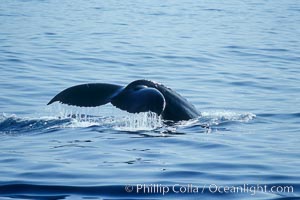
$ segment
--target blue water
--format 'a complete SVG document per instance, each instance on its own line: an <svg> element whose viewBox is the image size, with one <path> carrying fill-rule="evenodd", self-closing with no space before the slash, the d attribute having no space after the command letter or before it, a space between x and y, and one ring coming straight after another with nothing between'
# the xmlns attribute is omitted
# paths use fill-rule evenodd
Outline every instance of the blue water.
<svg viewBox="0 0 300 200"><path fill-rule="evenodd" d="M284 1L280 0L268 1L255 0L233 1L112 1L10 0L2 0L0 6L0 161L0 199L163 199L300 199L300 124L300 3L296 0ZM79 109L57 104L45 106L52 97L65 88L82 83L99 82L126 85L135 79L147 79L159 82L175 90L195 105L202 115L197 119L169 126L154 118L147 118L146 114L135 115L120 111L109 105L92 109ZM238 187L243 187L249 190L232 191ZM259 186L268 188L263 191ZM224 187L230 187L229 193Z"/></svg>

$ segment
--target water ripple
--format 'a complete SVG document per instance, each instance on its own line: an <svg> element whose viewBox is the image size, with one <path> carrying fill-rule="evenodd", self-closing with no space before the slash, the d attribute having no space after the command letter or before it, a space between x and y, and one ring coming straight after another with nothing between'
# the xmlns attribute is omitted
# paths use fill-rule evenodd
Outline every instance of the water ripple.
<svg viewBox="0 0 300 200"><path fill-rule="evenodd" d="M278 199L299 199L299 168L300 164L299 139L299 105L300 81L299 4L298 0L282 1L263 1L259 0L245 1L194 1L190 0L176 1L78 1L2 0L0 8L0 93L0 113L8 113L0 115L0 199L94 199L99 198L122 199ZM179 123L170 123L146 114L132 115L104 106L87 109L53 107L45 105L53 95L65 88L82 83L99 82L125 85L135 79L148 79L163 83L188 99L202 114L199 118ZM196 184L204 194L178 193L173 192L167 195L155 194L137 194L125 192L126 184L164 184L169 187L175 184ZM236 186L246 184L253 186L260 184L268 186L294 185L294 193L270 193L266 192L230 194L218 193L212 194L207 191L210 184L231 185Z"/></svg>

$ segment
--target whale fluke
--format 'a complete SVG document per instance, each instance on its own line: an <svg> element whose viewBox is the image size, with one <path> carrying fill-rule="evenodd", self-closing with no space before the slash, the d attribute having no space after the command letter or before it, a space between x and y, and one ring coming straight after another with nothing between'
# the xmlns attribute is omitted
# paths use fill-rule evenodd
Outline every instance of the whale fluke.
<svg viewBox="0 0 300 200"><path fill-rule="evenodd" d="M109 102L118 108L127 111L131 113L135 113L151 111L162 116L163 119L176 121L187 120L198 117L200 115L196 108L180 95L171 89L161 84L146 80L136 80L124 87L119 85L103 83L92 83L79 85L68 88L60 92L52 99L51 99L47 105L57 101L65 104L83 107L91 107L100 106L109 103Z"/></svg>

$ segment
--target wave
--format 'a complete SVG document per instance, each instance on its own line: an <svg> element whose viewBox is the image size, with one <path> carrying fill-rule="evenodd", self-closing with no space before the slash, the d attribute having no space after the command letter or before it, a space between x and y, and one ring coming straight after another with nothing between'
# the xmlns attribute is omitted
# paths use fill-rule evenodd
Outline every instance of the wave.
<svg viewBox="0 0 300 200"><path fill-rule="evenodd" d="M121 131L137 132L142 131L154 131L166 134L178 133L186 129L204 132L213 130L210 128L219 127L224 124L239 123L244 123L252 120L257 116L251 113L238 113L230 111L204 111L199 118L187 121L183 121L176 123L165 121L159 116L151 112L132 114L122 111L117 114L112 113L112 116L100 116L95 114L95 111L89 112L93 109L85 109L85 110L74 108L69 109L61 108L54 113L52 111L45 116L35 117L18 117L16 114L8 115L4 113L0 116L0 133L5 134L39 133L45 133L54 131L58 129L71 128L99 127Z"/></svg>
<svg viewBox="0 0 300 200"><path fill-rule="evenodd" d="M171 185L167 184L144 184L122 185L85 186L74 186L52 185L29 184L25 183L12 183L0 185L1 196L13 199L63 199L75 197L82 199L97 197L125 199L132 198L146 199L169 198L173 199L184 198L197 198L222 199L225 197L232 199L239 199L266 198L276 200L299 199L299 195L296 191L300 188L300 184L292 184L292 191L290 187L289 190L280 190L280 192L272 192L269 190L264 191L264 190L256 188L258 184L251 185L251 184L243 186L237 185L232 185L231 187L237 190L220 191L216 191L214 184L208 186L204 185L191 184L185 185L175 184ZM282 184L274 183L276 184L265 184L264 187L269 188L276 187L280 188L284 185L291 185L286 183Z"/></svg>
<svg viewBox="0 0 300 200"><path fill-rule="evenodd" d="M51 132L58 129L73 128L98 127L112 129L119 131L149 131L154 130L163 126L163 120L154 113L149 112L147 113L142 113L129 115L121 117L108 117L92 116L80 114L74 114L61 117L61 116L55 117L51 116L35 117L19 117L16 115L11 115L3 114L0 117L0 133L4 134L8 134L37 133Z"/></svg>
<svg viewBox="0 0 300 200"><path fill-rule="evenodd" d="M0 116L0 133L9 134L15 134L32 132L43 131L47 130L54 129L64 126L67 124L70 124L70 119L60 119L51 117L33 118L23 117L25 118L17 117L15 114L7 116L6 114L2 114L2 116Z"/></svg>

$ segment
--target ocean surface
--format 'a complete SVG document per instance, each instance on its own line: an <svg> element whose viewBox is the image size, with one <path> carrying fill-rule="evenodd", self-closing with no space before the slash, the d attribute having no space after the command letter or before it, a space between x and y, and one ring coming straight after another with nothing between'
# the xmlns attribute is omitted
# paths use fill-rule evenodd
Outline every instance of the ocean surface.
<svg viewBox="0 0 300 200"><path fill-rule="evenodd" d="M80 0L76 1L54 0L1 0L0 9L0 200L23 199L264 199L281 200L300 199L300 20L300 2L296 0L195 1L190 0L176 1L114 1ZM146 113L130 114L109 105L93 108L79 108L58 104L45 106L53 96L64 89L82 83L108 83L124 85L138 79L148 79L164 84L188 99L202 114L196 119L167 125L158 117Z"/></svg>

